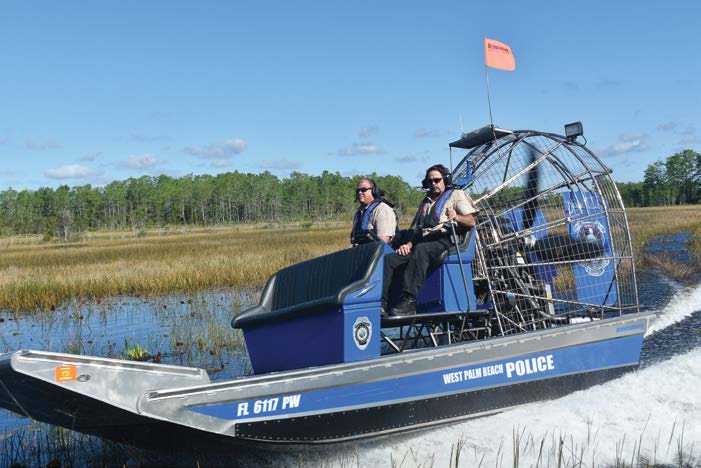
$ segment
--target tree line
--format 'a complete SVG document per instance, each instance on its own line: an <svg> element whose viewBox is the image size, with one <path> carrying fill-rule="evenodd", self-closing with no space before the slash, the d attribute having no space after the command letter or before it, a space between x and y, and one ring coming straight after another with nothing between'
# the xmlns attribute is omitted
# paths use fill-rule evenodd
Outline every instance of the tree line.
<svg viewBox="0 0 701 468"><path fill-rule="evenodd" d="M310 221L350 219L357 206L354 190L359 177L347 177L327 171L318 176L295 172L287 178L281 179L267 171L260 174L242 173L237 171L215 175L191 175L175 178L166 175L141 177L112 182L100 188L88 185L16 191L12 189L0 191L0 234L43 234L47 239L54 236L67 241L78 232L105 229L138 229L157 226L202 225L267 222ZM411 186L400 177L371 175L400 214L413 211L423 196L421 191Z"/></svg>
<svg viewBox="0 0 701 468"><path fill-rule="evenodd" d="M670 156L663 161L661 160L649 165L644 172L644 180L640 182L617 183L620 192L626 206L634 206L639 207L701 203L701 154L690 149L686 149Z"/></svg>
<svg viewBox="0 0 701 468"><path fill-rule="evenodd" d="M254 174L235 171L216 175L191 175L175 178L166 175L141 177L112 182L102 187L87 185L71 187L64 185L58 187L19 191L11 189L0 191L0 235L43 234L45 238L57 237L67 241L80 232L104 229L140 229L151 227L269 222L350 220L357 206L354 192L358 179L326 171L318 176L295 172L286 178L280 178L268 172ZM701 154L691 150L685 150L648 166L643 182L617 183L626 206L647 206L701 203ZM397 176L381 176L371 174L401 215L413 215L424 193Z"/></svg>

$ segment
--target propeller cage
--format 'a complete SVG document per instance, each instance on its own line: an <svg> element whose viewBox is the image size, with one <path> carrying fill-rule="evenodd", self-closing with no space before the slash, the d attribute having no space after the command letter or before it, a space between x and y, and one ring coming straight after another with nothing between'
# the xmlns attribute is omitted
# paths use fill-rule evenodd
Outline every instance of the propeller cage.
<svg viewBox="0 0 701 468"><path fill-rule="evenodd" d="M480 210L477 228L477 258L473 264L476 288L481 293L482 301L494 310L498 324L498 334L508 334L551 326L563 321L587 320L639 310L632 245L626 215L620 195L605 164L584 145L560 135L525 130L492 132L493 137L467 148L465 144L451 143L451 158L454 151L468 151L453 172L453 177L472 198Z"/></svg>

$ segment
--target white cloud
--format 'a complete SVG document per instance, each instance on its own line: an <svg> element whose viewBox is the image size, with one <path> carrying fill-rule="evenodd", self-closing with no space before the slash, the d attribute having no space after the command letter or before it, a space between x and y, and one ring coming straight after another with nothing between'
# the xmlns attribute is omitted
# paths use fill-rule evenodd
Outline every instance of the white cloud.
<svg viewBox="0 0 701 468"><path fill-rule="evenodd" d="M406 163L415 162L417 161L417 157L412 155L408 155L404 156L395 158L396 161L400 163Z"/></svg>
<svg viewBox="0 0 701 468"><path fill-rule="evenodd" d="M660 124L657 126L657 130L662 131L669 131L675 129L678 125L674 122L667 122L665 123Z"/></svg>
<svg viewBox="0 0 701 468"><path fill-rule="evenodd" d="M617 81L609 79L602 79L597 82L596 85L597 88L608 88L615 87L619 86L620 83Z"/></svg>
<svg viewBox="0 0 701 468"><path fill-rule="evenodd" d="M381 146L371 143L353 143L351 147L343 148L338 151L338 154L344 156L349 156L361 154L381 154L386 152Z"/></svg>
<svg viewBox="0 0 701 468"><path fill-rule="evenodd" d="M127 160L120 161L119 166L123 168L132 169L145 169L153 167L162 163L157 157L150 154L145 154L137 157L137 155L129 156Z"/></svg>
<svg viewBox="0 0 701 468"><path fill-rule="evenodd" d="M215 168L219 168L231 166L231 162L227 160L219 159L221 160L216 160L211 163L210 166Z"/></svg>
<svg viewBox="0 0 701 468"><path fill-rule="evenodd" d="M447 135L449 132L442 130L433 130L422 128L420 128L414 131L414 136L418 138L435 137L441 137Z"/></svg>
<svg viewBox="0 0 701 468"><path fill-rule="evenodd" d="M32 150L43 150L58 149L63 147L59 144L52 140L45 141L39 142L32 140L28 140L24 143L26 148Z"/></svg>
<svg viewBox="0 0 701 468"><path fill-rule="evenodd" d="M638 141L644 139L645 135L638 133L624 133L619 136L619 140L626 142L633 142Z"/></svg>
<svg viewBox="0 0 701 468"><path fill-rule="evenodd" d="M132 133L130 136L131 140L139 142L149 142L162 141L166 141L170 140L170 137L163 135L149 135L138 133Z"/></svg>
<svg viewBox="0 0 701 468"><path fill-rule="evenodd" d="M266 160L262 161L260 167L264 169L278 169L283 170L296 169L300 168L300 164L298 162L286 160L285 158L280 160Z"/></svg>
<svg viewBox="0 0 701 468"><path fill-rule="evenodd" d="M84 155L79 158L80 161L92 162L96 160L98 156L100 156L101 152L96 152L92 153L89 153Z"/></svg>
<svg viewBox="0 0 701 468"><path fill-rule="evenodd" d="M185 152L198 157L208 159L219 159L228 158L236 154L239 154L246 150L247 145L244 140L237 138L224 140L224 143L216 145L207 145L199 147L189 147L185 148Z"/></svg>
<svg viewBox="0 0 701 468"><path fill-rule="evenodd" d="M364 173L356 168L351 168L353 169L342 170L341 172L342 176L347 177L349 177L362 176Z"/></svg>
<svg viewBox="0 0 701 468"><path fill-rule="evenodd" d="M379 133L379 129L380 128L375 125L368 125L368 126L361 128L358 134L360 138L366 139L370 137Z"/></svg>
<svg viewBox="0 0 701 468"><path fill-rule="evenodd" d="M166 169L162 171L162 174L169 176L173 178L178 178L182 177L186 175L186 172L182 170L172 169Z"/></svg>
<svg viewBox="0 0 701 468"><path fill-rule="evenodd" d="M641 152L645 151L649 148L645 140L646 136L642 134L634 133L626 133L619 136L619 142L607 146L598 150L597 153L603 157L611 157L633 152Z"/></svg>
<svg viewBox="0 0 701 468"><path fill-rule="evenodd" d="M684 129L683 131L679 132L682 137L678 143L682 145L689 144L701 143L701 139L698 135L695 128L690 126Z"/></svg>
<svg viewBox="0 0 701 468"><path fill-rule="evenodd" d="M95 172L88 167L77 164L72 164L70 165L66 165L59 167L46 170L44 173L47 177L55 179L82 178L96 175Z"/></svg>

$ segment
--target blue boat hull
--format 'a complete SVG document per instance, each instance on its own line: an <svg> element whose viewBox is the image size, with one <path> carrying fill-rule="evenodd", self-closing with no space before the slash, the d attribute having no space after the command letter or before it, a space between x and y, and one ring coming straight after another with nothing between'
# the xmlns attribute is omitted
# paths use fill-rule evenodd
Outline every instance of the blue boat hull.
<svg viewBox="0 0 701 468"><path fill-rule="evenodd" d="M0 357L0 406L43 422L142 447L171 446L177 440L191 447L206 446L333 443L420 428L490 414L538 400L550 399L612 379L638 366L640 351L650 314L633 314L626 316L505 337L409 351L376 359L211 382L204 372L198 369L33 351L20 351ZM75 380L57 381L57 368L74 367Z"/></svg>

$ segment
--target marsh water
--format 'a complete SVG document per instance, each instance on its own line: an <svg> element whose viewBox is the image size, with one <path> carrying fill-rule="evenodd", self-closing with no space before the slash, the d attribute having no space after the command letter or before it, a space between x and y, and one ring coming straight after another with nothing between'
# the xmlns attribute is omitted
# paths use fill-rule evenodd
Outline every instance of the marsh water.
<svg viewBox="0 0 701 468"><path fill-rule="evenodd" d="M554 466L562 459L561 466L574 466L579 459L586 466L614 465L620 461L630 464L641 459L659 463L701 465L701 354L701 276L682 284L649 270L638 276L641 308L660 312L644 341L640 369L608 383L555 400L530 404L492 416L417 432L334 447L296 451L277 450L267 453L239 453L235 459L237 463L282 466L303 464L341 466L450 466L459 456L460 466L512 466L517 458L522 466ZM230 319L239 311L257 302L259 290L227 290L209 292L194 296L173 295L156 298L120 297L99 303L74 302L47 313L19 314L0 311L0 353L24 348L121 358L128 358L204 368L214 381L251 373L241 334L230 327ZM0 467L13 462L5 451L12 437L43 429L41 425L0 409L0 432L5 443L0 444ZM648 247L653 251L663 251L683 261L691 261L685 247L687 239L683 234L658 239ZM139 453L130 450L118 464L139 464Z"/></svg>

